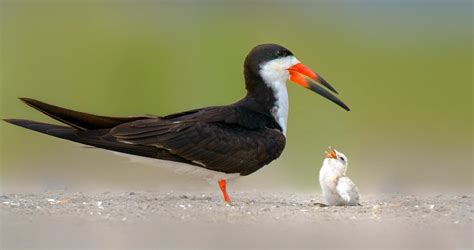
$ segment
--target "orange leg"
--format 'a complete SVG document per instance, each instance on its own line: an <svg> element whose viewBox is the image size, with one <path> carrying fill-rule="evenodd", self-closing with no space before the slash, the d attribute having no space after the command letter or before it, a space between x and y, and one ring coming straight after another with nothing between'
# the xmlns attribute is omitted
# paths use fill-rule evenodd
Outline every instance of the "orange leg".
<svg viewBox="0 0 474 250"><path fill-rule="evenodd" d="M224 179L222 179L218 181L219 186L223 195L224 200L226 203L230 203L231 201L229 196L226 190L226 180Z"/></svg>

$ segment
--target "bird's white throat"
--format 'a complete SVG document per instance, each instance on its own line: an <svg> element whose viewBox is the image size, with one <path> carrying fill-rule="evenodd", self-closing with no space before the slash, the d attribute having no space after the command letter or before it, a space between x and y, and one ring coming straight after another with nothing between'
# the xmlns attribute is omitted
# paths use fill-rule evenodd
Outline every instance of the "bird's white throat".
<svg viewBox="0 0 474 250"><path fill-rule="evenodd" d="M288 112L288 108L289 104L288 99L288 95L286 85L286 81L288 80L289 76L288 68L300 62L293 56L288 56L286 57L280 58L272 60L261 65L260 73L266 85L272 89L274 94L275 100L274 106L271 112L273 116L278 123L282 129L283 134L286 135L287 128Z"/></svg>

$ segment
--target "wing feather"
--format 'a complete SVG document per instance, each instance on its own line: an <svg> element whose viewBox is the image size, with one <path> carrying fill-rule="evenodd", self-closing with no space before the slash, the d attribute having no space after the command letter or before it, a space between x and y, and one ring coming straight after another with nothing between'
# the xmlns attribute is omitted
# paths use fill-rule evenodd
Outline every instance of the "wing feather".
<svg viewBox="0 0 474 250"><path fill-rule="evenodd" d="M197 118L195 113L191 113L191 117L184 117L180 120L158 118L136 121L120 125L111 130L110 134L119 141L141 145L152 145L169 150L169 152L190 161L199 162L206 168L229 173L240 173L244 175L252 173L278 157L281 153L285 144L285 138L279 131L267 127L251 129L241 126L236 123L228 123L231 119L216 121L217 117L207 117L202 114ZM211 110L206 113L215 114ZM225 114L218 114L224 117ZM228 115L231 117L233 112Z"/></svg>
<svg viewBox="0 0 474 250"><path fill-rule="evenodd" d="M339 178L338 183L336 187L337 192L344 201L350 204L357 204L359 200L359 196L358 191L356 186L352 181L352 180L347 177L343 177Z"/></svg>

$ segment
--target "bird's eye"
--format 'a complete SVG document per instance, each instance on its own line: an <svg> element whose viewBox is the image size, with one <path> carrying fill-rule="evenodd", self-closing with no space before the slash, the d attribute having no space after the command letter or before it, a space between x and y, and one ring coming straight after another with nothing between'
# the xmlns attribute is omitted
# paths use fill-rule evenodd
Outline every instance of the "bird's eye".
<svg viewBox="0 0 474 250"><path fill-rule="evenodd" d="M277 51L276 54L277 57L283 57L287 56L287 52L285 51Z"/></svg>

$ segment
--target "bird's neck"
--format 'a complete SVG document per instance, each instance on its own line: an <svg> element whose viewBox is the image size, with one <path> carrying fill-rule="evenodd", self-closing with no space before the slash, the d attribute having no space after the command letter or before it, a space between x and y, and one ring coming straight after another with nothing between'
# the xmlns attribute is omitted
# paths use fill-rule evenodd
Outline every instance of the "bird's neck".
<svg viewBox="0 0 474 250"><path fill-rule="evenodd" d="M280 80L266 81L260 77L249 79L245 79L248 81L261 81L257 83L247 82L247 94L244 99L246 103L259 112L265 113L271 115L281 128L283 133L286 134L288 113L288 96L286 86L286 80Z"/></svg>
<svg viewBox="0 0 474 250"><path fill-rule="evenodd" d="M334 159L326 158L325 158L322 169L320 170L324 172L324 173L328 173L335 174L338 176L345 176L347 168L347 166L346 166Z"/></svg>

